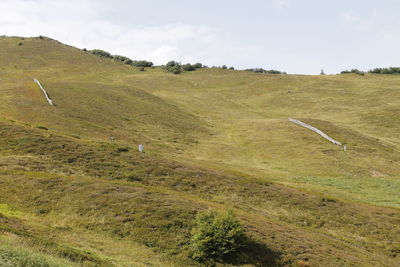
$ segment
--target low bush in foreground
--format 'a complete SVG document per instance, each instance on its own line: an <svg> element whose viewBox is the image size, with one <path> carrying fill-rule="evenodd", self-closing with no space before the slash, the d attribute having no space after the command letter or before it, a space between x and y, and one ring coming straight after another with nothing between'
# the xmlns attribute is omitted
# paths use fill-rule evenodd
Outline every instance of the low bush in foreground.
<svg viewBox="0 0 400 267"><path fill-rule="evenodd" d="M191 248L192 258L200 262L208 264L212 264L218 261L223 261L229 258L242 247L244 247L245 239L244 229L238 220L231 211L224 213L220 213L213 210L199 213L195 222L195 226L192 230L192 236L190 244Z"/></svg>

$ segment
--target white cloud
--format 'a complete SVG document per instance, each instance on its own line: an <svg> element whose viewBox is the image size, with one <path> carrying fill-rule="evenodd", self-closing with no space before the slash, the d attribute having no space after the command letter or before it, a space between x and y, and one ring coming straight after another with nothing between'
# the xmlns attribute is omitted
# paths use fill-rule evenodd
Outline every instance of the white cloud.
<svg viewBox="0 0 400 267"><path fill-rule="evenodd" d="M172 59L176 59L179 58L179 50L177 47L173 46L166 45L162 45L152 52L150 52L149 57L150 60L157 61L166 62Z"/></svg>
<svg viewBox="0 0 400 267"><path fill-rule="evenodd" d="M389 65L398 63L399 28L396 10L400 5L380 6L371 1L360 6L335 2L329 4L312 1L303 1L302 6L291 0L254 1L252 5L239 1L226 12L226 7L230 2L226 0L218 1L219 5L210 0L195 4L189 1L173 1L166 4L162 1L116 0L0 0L0 35L38 36L44 35L77 47L90 49L97 48L106 50L113 54L125 55L133 59L146 59L162 65L169 60L177 60L183 62L201 62L210 66L223 64L239 68L258 67L279 69L291 73L318 73L322 66L340 71L344 63L348 65Z"/></svg>
<svg viewBox="0 0 400 267"><path fill-rule="evenodd" d="M95 13L96 7L94 1L82 0L59 1L29 0L18 1L2 0L0 4L0 34L10 35L31 36L44 35L74 46L91 49L98 48L106 50L114 54L125 55L135 59L146 59L151 60L158 64L162 64L169 60L178 60L184 62L195 59L200 60L201 54L201 47L207 48L208 45L216 41L218 31L208 27L179 23L147 27L139 26L133 27L97 17ZM188 49L189 46L196 49Z"/></svg>

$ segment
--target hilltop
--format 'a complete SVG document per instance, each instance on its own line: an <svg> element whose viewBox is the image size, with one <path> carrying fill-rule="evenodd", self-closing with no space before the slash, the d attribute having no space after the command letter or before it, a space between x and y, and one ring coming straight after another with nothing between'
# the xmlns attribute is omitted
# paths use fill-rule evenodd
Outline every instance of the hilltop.
<svg viewBox="0 0 400 267"><path fill-rule="evenodd" d="M187 247L196 214L211 207L218 210L232 209L243 224L252 243L231 262L223 262L220 266L395 266L400 264L400 207L399 128L400 76L368 74L362 76L354 74L312 76L258 73L225 69L204 68L175 75L157 67L139 69L68 46L48 38L0 37L0 241L0 264L7 261L66 266L197 266L196 262L190 259ZM309 123L348 146L347 152L308 130L288 122L289 117ZM41 82L56 105L50 107L33 78ZM137 144L145 144L145 154L137 151Z"/></svg>

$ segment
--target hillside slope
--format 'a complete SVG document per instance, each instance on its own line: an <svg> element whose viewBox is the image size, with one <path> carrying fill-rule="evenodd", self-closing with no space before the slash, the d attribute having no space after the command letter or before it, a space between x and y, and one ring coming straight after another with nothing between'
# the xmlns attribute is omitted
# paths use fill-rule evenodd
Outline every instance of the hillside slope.
<svg viewBox="0 0 400 267"><path fill-rule="evenodd" d="M112 136L117 140L122 140L136 144L140 142L154 144L163 139L162 143L172 143L177 139L192 142L192 133L204 131L203 123L190 114L172 104L144 91L140 88L129 83L121 84L116 83L121 76L141 74L137 69L95 56L75 48L63 45L54 40L48 39L33 38L21 40L21 38L1 38L0 43L1 47L0 54L1 65L0 74L2 78L1 91L1 115L5 117L38 126L43 126L64 134L104 140ZM33 78L37 78L43 85L56 105L56 108L49 106L38 86L33 82Z"/></svg>
<svg viewBox="0 0 400 267"><path fill-rule="evenodd" d="M395 266L400 264L400 246L399 149L398 126L396 112L399 106L400 76L372 75L303 76L258 74L234 70L205 69L174 75L157 68L148 68L143 72L62 44L47 38L0 37L0 44L0 211L0 262L15 261L38 262L52 266L197 266L189 257L188 244L196 212L210 208L220 210L232 209L242 222L251 241L235 260L220 265L276 266ZM287 117L299 119L317 127L341 142L348 144L349 150L345 151L307 130L288 122ZM38 78L48 91L57 107L49 106L32 78ZM144 143L146 153L137 153L138 143Z"/></svg>

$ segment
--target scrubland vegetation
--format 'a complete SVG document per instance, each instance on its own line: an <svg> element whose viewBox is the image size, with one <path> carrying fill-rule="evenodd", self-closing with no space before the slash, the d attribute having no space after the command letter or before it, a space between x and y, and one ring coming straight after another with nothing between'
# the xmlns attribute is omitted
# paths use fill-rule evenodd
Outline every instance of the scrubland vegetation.
<svg viewBox="0 0 400 267"><path fill-rule="evenodd" d="M357 69L346 70L341 72L341 74L346 74L353 73L361 75L365 75L366 73L377 74L400 74L400 67L391 67L387 68L375 68L367 72L361 71Z"/></svg>
<svg viewBox="0 0 400 267"><path fill-rule="evenodd" d="M88 52L94 55L115 60L117 62L118 62L136 67L152 67L153 65L153 63L149 61L143 60L133 60L125 56L115 55L110 55L112 54L108 52L103 50L97 49L93 49L95 50L89 50ZM84 51L87 51L85 48Z"/></svg>
<svg viewBox="0 0 400 267"><path fill-rule="evenodd" d="M48 38L0 37L0 195L0 265L55 266L262 266L398 266L400 262L400 213L399 122L400 76L350 73L345 75L273 75L220 68L206 68L201 64L186 66L176 62L169 67L180 69L180 75L175 75L163 67L148 68L144 71L131 67L128 58L121 56L102 56L61 44ZM337 140L348 145L347 152L307 130L287 122L288 117L299 119L320 129ZM57 104L54 108L47 103L33 79L38 78ZM145 144L145 154L137 151L137 144ZM194 66L196 71L183 70Z"/></svg>
<svg viewBox="0 0 400 267"><path fill-rule="evenodd" d="M260 73L277 74L285 74L287 73L276 70L266 70L262 68L249 68L251 69L246 69L246 71L254 72L256 73Z"/></svg>

